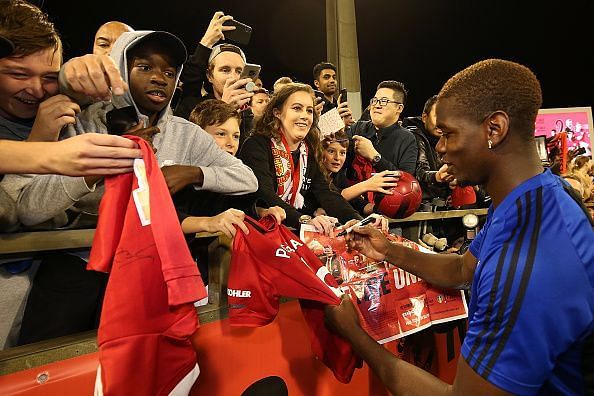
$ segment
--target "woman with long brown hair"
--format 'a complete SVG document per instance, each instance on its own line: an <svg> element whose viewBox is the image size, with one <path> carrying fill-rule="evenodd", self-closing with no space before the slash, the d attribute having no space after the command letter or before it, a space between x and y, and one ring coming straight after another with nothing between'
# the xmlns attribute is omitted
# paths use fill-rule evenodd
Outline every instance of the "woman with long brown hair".
<svg viewBox="0 0 594 396"><path fill-rule="evenodd" d="M361 217L338 192L331 189L327 176L327 172L322 162L322 149L320 141L320 134L317 124L318 115L314 110L314 96L312 88L306 84L292 83L286 85L274 94L263 115L257 124L253 136L247 139L241 149L239 158L252 169L258 179L259 187L256 193L258 205L279 206L285 209L287 217L284 224L298 229L300 224L307 223L314 225L319 231L329 233L335 222L331 215L343 223ZM313 216L316 207L308 207L306 197L311 194L328 215Z"/></svg>

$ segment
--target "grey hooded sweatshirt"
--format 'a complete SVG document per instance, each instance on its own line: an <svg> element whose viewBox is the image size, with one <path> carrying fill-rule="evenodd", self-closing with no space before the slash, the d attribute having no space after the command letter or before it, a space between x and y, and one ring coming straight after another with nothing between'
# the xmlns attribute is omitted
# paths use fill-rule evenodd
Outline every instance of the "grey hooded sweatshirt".
<svg viewBox="0 0 594 396"><path fill-rule="evenodd" d="M153 137L153 144L157 151L156 155L160 166L176 164L200 167L204 175L203 185L195 189L231 195L240 195L255 192L258 187L257 179L251 169L239 160L219 148L213 138L198 126L180 117L174 116L169 105L159 114L157 126L161 131ZM52 219L55 225L66 221L65 210L72 208L85 212L97 213L99 202L103 192L103 187L87 186L83 178L54 175L41 175L36 177L21 190L18 198L17 209L20 222L28 226L39 224ZM89 105L78 115L76 124L68 126L63 134L63 138L90 132L107 133L106 120L106 113L114 108L120 108L132 105L136 108L139 119L147 126L148 117L140 113L129 91L121 96L114 96L111 102L100 102ZM118 66L123 79L129 84L126 52L134 43L153 31L136 31L123 33L115 43L110 55ZM78 96L69 89L63 73L60 74L61 91L72 97ZM178 66L176 82L179 78L182 67Z"/></svg>

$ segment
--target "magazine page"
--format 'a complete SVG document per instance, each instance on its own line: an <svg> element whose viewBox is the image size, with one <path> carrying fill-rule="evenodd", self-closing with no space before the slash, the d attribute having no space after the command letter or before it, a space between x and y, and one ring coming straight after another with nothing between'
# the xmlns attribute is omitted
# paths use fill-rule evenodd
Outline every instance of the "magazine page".
<svg viewBox="0 0 594 396"><path fill-rule="evenodd" d="M336 237L341 228L335 229L331 236L326 236L317 232L313 226L305 225L301 227L301 238L325 265L329 272L336 280L343 292L349 294L359 310L362 327L379 343L385 343L419 331L437 323L443 323L468 317L468 310L463 291L457 290L441 289L430 285L422 279L384 261L378 262L370 259L355 250L348 251L344 237ZM399 236L388 234L387 237L392 241L413 249L429 253L435 253L414 242Z"/></svg>

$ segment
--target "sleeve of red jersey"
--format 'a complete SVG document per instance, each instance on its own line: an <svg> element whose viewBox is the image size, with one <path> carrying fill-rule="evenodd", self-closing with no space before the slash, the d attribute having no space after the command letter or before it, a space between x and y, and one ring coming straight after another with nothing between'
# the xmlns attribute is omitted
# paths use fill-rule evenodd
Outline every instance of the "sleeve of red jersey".
<svg viewBox="0 0 594 396"><path fill-rule="evenodd" d="M94 237L87 269L103 272L110 272L114 256L121 237L125 215L130 197L130 193L133 179L132 173L128 173L109 177L105 179L105 193L101 201L99 211L100 214Z"/></svg>
<svg viewBox="0 0 594 396"><path fill-rule="evenodd" d="M154 153L142 139L137 140L142 149L150 187L150 198L151 228L161 262L163 276L167 286L169 306L174 306L186 303L192 303L207 296L206 290L197 267L190 254L170 195L164 178L158 166Z"/></svg>

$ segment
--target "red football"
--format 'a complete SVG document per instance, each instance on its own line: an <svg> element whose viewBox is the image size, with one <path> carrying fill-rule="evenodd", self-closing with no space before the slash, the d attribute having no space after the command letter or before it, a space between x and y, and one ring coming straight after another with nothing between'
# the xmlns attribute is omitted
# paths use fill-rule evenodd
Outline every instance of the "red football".
<svg viewBox="0 0 594 396"><path fill-rule="evenodd" d="M400 171L401 175L396 187L392 188L393 195L387 195L380 193L376 193L374 198L375 204L375 211L383 215L394 219L405 218L413 214L420 206L422 198L422 192L420 184L416 178L407 172Z"/></svg>

